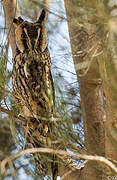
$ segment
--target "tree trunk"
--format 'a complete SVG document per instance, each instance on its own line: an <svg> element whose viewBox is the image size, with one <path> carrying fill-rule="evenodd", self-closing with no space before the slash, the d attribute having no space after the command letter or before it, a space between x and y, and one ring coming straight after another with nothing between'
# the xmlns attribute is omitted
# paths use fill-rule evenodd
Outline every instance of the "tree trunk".
<svg viewBox="0 0 117 180"><path fill-rule="evenodd" d="M99 66L99 58L94 58L87 73L83 72L78 67L80 66L79 63L90 62L92 57L91 55L95 52L96 48L92 48L92 51L89 53L86 52L85 49L90 49L94 43L97 37L95 36L91 39L89 38L95 31L94 27L87 22L87 29L81 28L78 21L79 13L78 2L74 0L72 1L65 0L65 4L68 22L69 31L73 57L76 72L79 84L80 93L81 101L81 105L83 116L84 127L85 139L85 145L89 154L95 154L104 156L105 154L105 138L104 123L106 119L106 113L103 90L103 85L100 73ZM104 175L102 171L101 172L97 163L91 163L89 162L84 168L80 177L81 180L100 180L104 178ZM87 18L86 16L83 18Z"/></svg>
<svg viewBox="0 0 117 180"><path fill-rule="evenodd" d="M117 118L117 94L116 96L117 88L117 80L116 75L117 73L116 64L113 63L114 59L114 57L112 54L111 48L108 52L107 56L99 62L100 73L103 79L103 86L105 98L106 108L106 118L104 123L105 129L105 156L114 160L117 160L117 130L116 126ZM105 69L105 72L101 71L104 69ZM116 40L116 37L115 38Z"/></svg>
<svg viewBox="0 0 117 180"><path fill-rule="evenodd" d="M5 15L6 25L6 26L8 30L8 36L9 40L12 50L13 56L14 56L16 49L16 44L14 31L13 22L14 17L19 16L20 16L20 12L17 1L15 0L3 0L3 6Z"/></svg>

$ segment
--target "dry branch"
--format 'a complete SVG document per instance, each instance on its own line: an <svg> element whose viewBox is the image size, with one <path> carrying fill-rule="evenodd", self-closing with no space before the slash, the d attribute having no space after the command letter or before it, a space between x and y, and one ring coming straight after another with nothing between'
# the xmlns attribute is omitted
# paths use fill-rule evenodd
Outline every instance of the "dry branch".
<svg viewBox="0 0 117 180"><path fill-rule="evenodd" d="M114 171L115 171L116 174L117 172L117 168L112 162L105 158L104 157L95 155L96 156L90 155L76 153L74 154L61 150L56 150L48 148L30 148L32 149L27 149L20 152L16 154L6 158L2 161L0 165L1 171L1 173L5 173L5 167L9 161L12 161L18 158L23 155L27 154L40 153L46 153L59 155L63 156L67 156L71 158L73 157L74 158L78 158L91 161L95 161L103 163L108 166Z"/></svg>

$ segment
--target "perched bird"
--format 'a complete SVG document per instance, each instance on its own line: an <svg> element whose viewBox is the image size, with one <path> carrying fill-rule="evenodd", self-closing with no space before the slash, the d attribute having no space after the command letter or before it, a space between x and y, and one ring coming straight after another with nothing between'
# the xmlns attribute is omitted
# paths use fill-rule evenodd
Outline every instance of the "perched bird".
<svg viewBox="0 0 117 180"><path fill-rule="evenodd" d="M32 147L46 147L49 138L51 142L53 127L53 121L50 120L53 118L55 105L55 96L53 80L51 72L51 60L50 55L47 44L47 36L46 27L43 25L47 17L47 12L44 8L41 12L39 17L37 21L33 23L24 20L20 17L14 19L13 24L15 28L15 35L17 47L15 56L13 60L13 73L12 80L14 92L17 99L20 105L20 109L27 120L25 123L23 123L25 135L27 142ZM36 154L35 157L36 164L39 172L48 170L48 168L44 162L41 162L41 158L39 158L40 154ZM57 164L54 162L55 156L51 155L53 159L50 165L52 172L53 180L55 180L57 176ZM55 169L54 167L55 164Z"/></svg>

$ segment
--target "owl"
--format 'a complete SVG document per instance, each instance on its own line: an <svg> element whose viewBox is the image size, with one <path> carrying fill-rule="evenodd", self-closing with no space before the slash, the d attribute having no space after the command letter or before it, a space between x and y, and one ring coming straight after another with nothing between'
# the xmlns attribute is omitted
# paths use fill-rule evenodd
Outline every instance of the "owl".
<svg viewBox="0 0 117 180"><path fill-rule="evenodd" d="M50 138L52 131L52 124L51 120L54 114L55 100L55 96L53 80L51 72L51 60L50 55L47 44L47 36L46 27L43 25L47 17L47 13L44 8L41 12L39 17L37 21L33 23L24 20L20 17L14 19L13 24L15 28L15 35L17 48L16 49L16 54L13 60L13 73L12 80L14 92L19 105L21 107L20 110L24 116L27 121L24 124L23 122L24 130L27 142L33 147L41 147L45 147L44 140L47 141L47 137ZM40 163L40 158L39 160L38 154L35 158L39 171L45 167L44 163ZM54 161L51 165L52 173L55 174L57 167ZM55 180L56 175L53 175L53 179ZM54 165L56 166L54 169Z"/></svg>

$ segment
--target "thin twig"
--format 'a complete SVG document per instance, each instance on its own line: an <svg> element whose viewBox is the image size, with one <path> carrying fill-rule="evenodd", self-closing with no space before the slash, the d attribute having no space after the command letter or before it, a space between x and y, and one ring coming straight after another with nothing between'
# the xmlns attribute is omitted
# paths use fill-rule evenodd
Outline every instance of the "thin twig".
<svg viewBox="0 0 117 180"><path fill-rule="evenodd" d="M69 170L68 172L64 174L61 178L61 180L64 180L65 176L66 177L74 171L75 170Z"/></svg>
<svg viewBox="0 0 117 180"><path fill-rule="evenodd" d="M53 11L49 10L49 7L46 7L48 6L40 2L38 2L34 0L32 0L33 3L37 5L40 5L41 8L44 8L50 13L63 20L67 20L68 19L63 16L61 16L56 13L55 14L53 9Z"/></svg>
<svg viewBox="0 0 117 180"><path fill-rule="evenodd" d="M27 121L26 120L23 116L17 116L11 111L0 106L0 111L5 113L12 117L16 118L23 121Z"/></svg>
<svg viewBox="0 0 117 180"><path fill-rule="evenodd" d="M74 171L82 168L82 166L86 164L88 161L89 160L85 160L84 162L79 165L75 170L75 168L71 170L70 170L61 177L61 180L62 180Z"/></svg>

